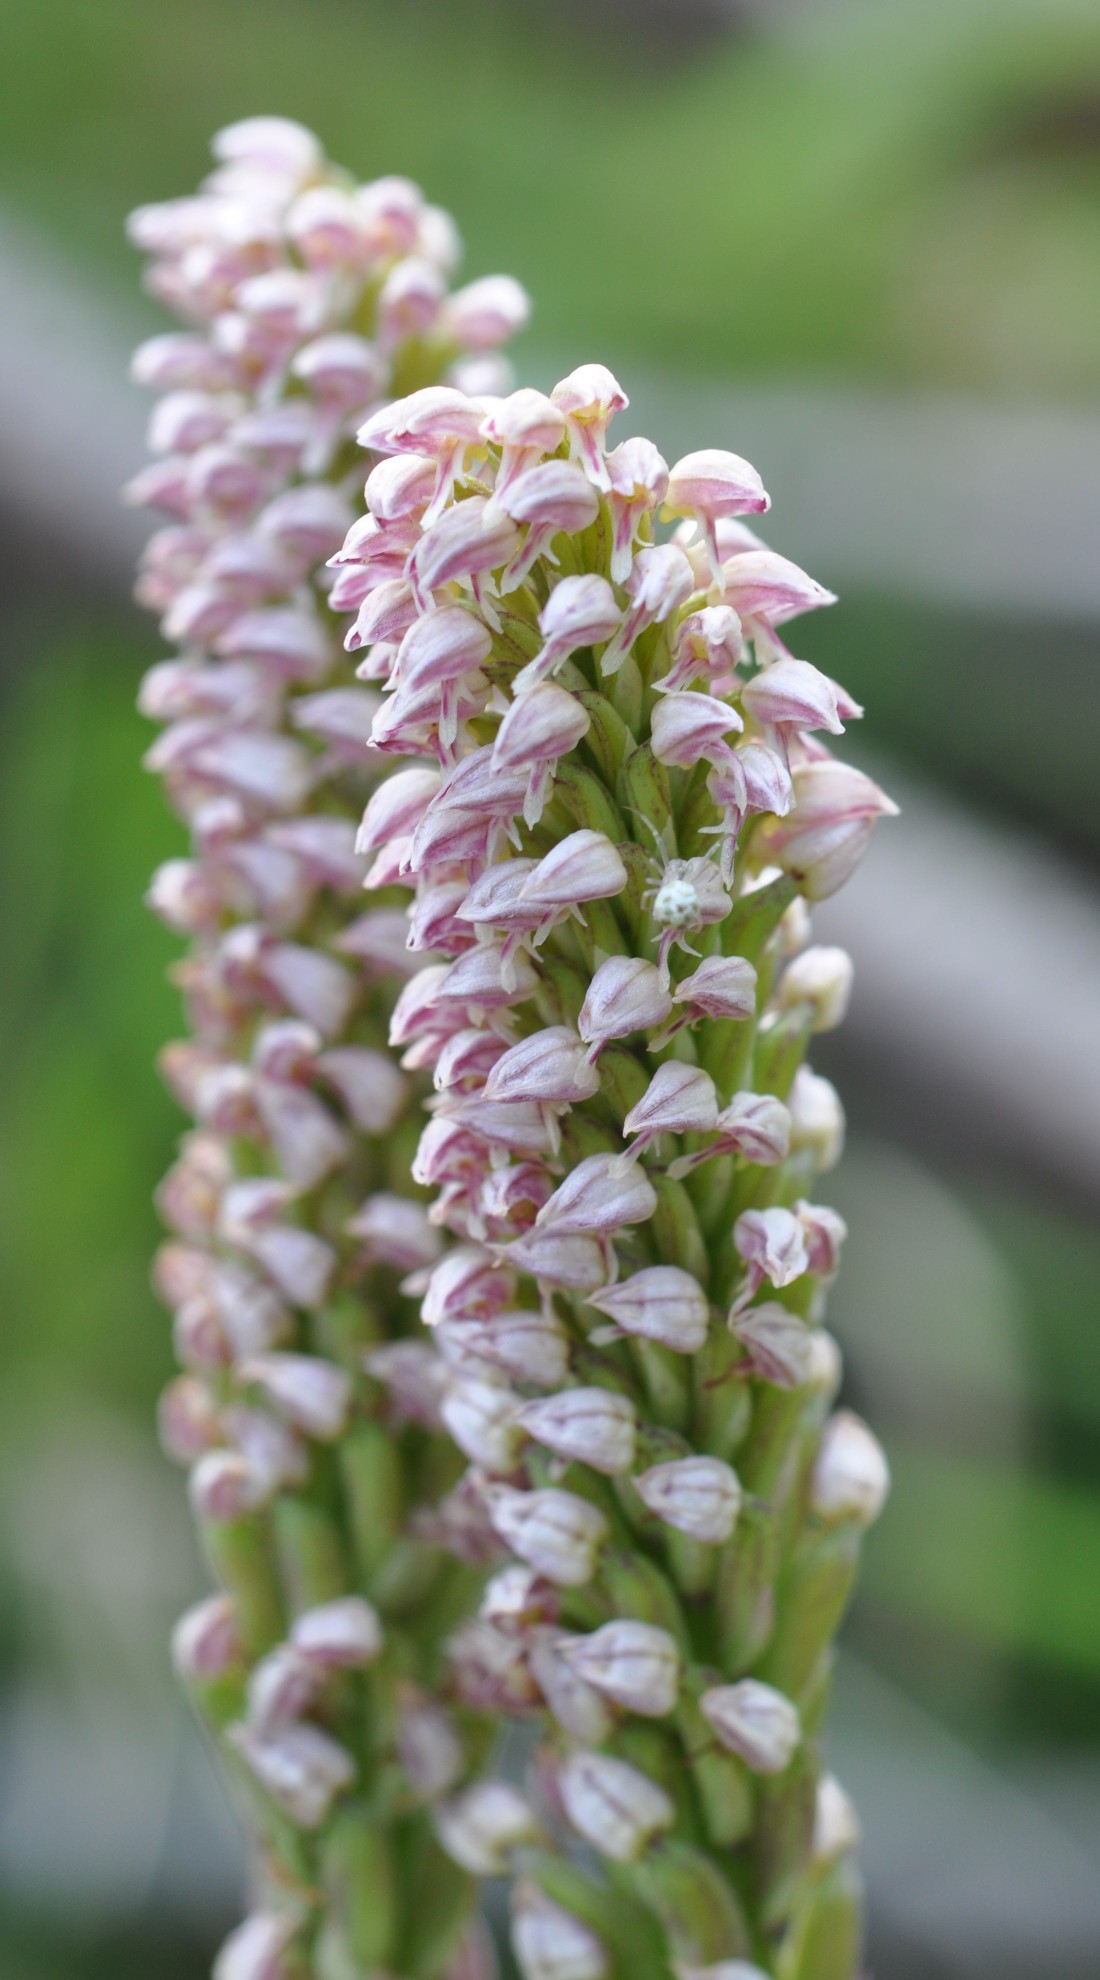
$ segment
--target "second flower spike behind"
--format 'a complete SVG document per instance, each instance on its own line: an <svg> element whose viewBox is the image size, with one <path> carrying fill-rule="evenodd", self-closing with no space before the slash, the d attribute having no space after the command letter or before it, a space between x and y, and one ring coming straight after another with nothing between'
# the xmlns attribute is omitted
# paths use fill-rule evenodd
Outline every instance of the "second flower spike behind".
<svg viewBox="0 0 1100 1980"><path fill-rule="evenodd" d="M191 843L154 876L149 904L188 945L175 970L191 1035L166 1048L161 1067L196 1126L158 1195L171 1235L156 1264L182 1369L161 1404L163 1443L190 1471L191 1501L222 1593L188 1615L175 1640L179 1672L222 1745L250 1821L254 1912L219 1956L216 1980L307 1980L387 1969L421 1980L477 1975L483 1956L471 1885L435 1844L428 1806L478 1770L486 1731L439 1696L441 1644L463 1576L415 1513L462 1470L439 1414L448 1367L423 1336L403 1281L435 1263L443 1247L412 1182L415 1093L386 1046L397 988L418 967L400 911L362 912L362 877L418 819L440 778L394 777L372 736L384 704L376 687L359 685L341 641L345 615L372 589L358 560L328 569L351 527L357 558L378 541L377 516L362 517L363 460L354 437L366 418L402 433L386 404L416 386L434 459L413 453L372 475L372 498L394 536L420 540L426 502L447 517L466 424L476 440L482 416L461 388L508 389L498 347L526 317L526 297L507 276L450 288L461 245L453 222L405 178L356 185L297 123L253 117L218 134L215 168L195 195L138 210L131 236L148 255L147 286L184 324L141 345L133 373L159 395L148 428L153 459L128 492L164 512L143 559L138 593L178 652L145 676L140 707L162 729L148 756ZM416 694L439 698L453 725L468 707L456 681L491 655L491 635L477 617L459 609L416 623L405 658ZM430 1924L420 1902L425 1882L434 1889ZM495 1543L482 1510L481 1552Z"/></svg>
<svg viewBox="0 0 1100 1980"><path fill-rule="evenodd" d="M493 1859L516 1870L514 1945L528 1980L671 1969L683 1980L853 1980L860 1959L854 1823L830 1823L819 1748L834 1634L851 1585L860 1535L886 1495L887 1469L871 1433L846 1411L833 1416L840 1355L821 1323L844 1232L837 1213L813 1201L815 1178L840 1152L840 1101L804 1062L812 1037L842 1019L852 971L837 951L811 948L808 908L853 872L890 800L830 747L859 710L850 695L786 646L788 623L833 595L766 545L747 522L769 506L759 475L738 455L707 448L668 467L650 442L608 443L627 396L605 366L585 364L553 389L450 404L416 393L359 436L382 457L366 486L374 527L352 532L337 560L362 598L349 641L365 678L384 684L375 743L411 760L371 805L363 830L377 856L371 879L438 951L402 993L391 1037L407 1068L431 1068L435 1090L414 1173L434 1194L428 1216L460 1246L427 1273L422 1313L446 1365L443 1416L470 1464L462 1486L438 1508L436 1530L462 1546L476 1508L512 1556L451 1648L459 1692L527 1716L540 1711L544 1737L531 1777L537 1827L501 1840ZM401 459L409 477L396 515L384 461ZM442 637L459 612L477 629L455 646ZM446 647L454 662L423 673L417 655ZM578 1838L606 1868L578 1867Z"/></svg>

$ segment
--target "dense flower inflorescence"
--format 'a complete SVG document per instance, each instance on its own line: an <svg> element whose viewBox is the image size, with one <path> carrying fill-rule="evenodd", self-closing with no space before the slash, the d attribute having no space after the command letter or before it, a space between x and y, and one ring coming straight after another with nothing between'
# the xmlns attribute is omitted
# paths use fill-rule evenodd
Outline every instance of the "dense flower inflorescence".
<svg viewBox="0 0 1100 1980"><path fill-rule="evenodd" d="M153 457L128 492L167 514L145 553L138 592L179 652L146 675L140 705L163 728L148 757L190 835L189 851L156 872L149 901L190 946L178 969L191 1035L164 1051L165 1078L196 1124L159 1195L171 1236L156 1264L183 1369L162 1400L163 1442L190 1470L192 1502L224 1592L187 1615L176 1637L177 1665L226 1739L267 1851L259 1908L225 1947L221 1980L392 1967L429 1979L459 1955L476 1974L478 1939L459 1943L468 1897L417 1811L463 1782L473 1751L431 1690L438 1642L462 1575L409 1526L414 1495L440 1496L457 1470L438 1418L446 1371L398 1287L436 1265L442 1241L411 1193L410 1083L385 1048L393 994L412 969L403 915L361 908L369 854L356 849L356 821L389 761L371 738L386 705L376 689L355 682L333 613L359 607L372 587L360 567L326 568L352 527L364 556L379 524L362 514L363 466L353 436L388 400L426 386L429 403L465 407L463 388L502 389L507 371L496 351L526 317L524 292L505 276L449 288L460 247L453 223L404 178L354 185L298 124L260 117L220 133L216 169L196 196L139 210L131 236L150 258L148 286L187 326L141 346L134 376L159 394L148 434ZM434 1919L393 1903L399 1837L405 1883L436 1880ZM439 445L428 499L445 509L457 450ZM390 537L407 511L399 474L389 488Z"/></svg>
<svg viewBox="0 0 1100 1980"><path fill-rule="evenodd" d="M505 1713L542 1714L549 1733L536 1768L538 1820L513 1792L450 1806L438 1833L461 1864L519 1869L513 1942L528 1980L598 1976L637 1956L656 1973L846 1980L856 1960L850 1837L829 1851L814 1842L839 1789L821 1782L817 1741L833 1632L850 1584L859 1535L885 1496L886 1468L870 1432L846 1411L830 1417L840 1357L820 1321L845 1229L813 1189L840 1152L844 1121L835 1090L802 1062L810 1038L843 1017L851 968L842 952L810 946L808 904L833 892L857 866L889 799L829 746L860 710L841 687L787 648L786 625L832 596L754 533L769 500L755 469L732 453L703 449L669 467L647 440L608 438L627 397L605 367L586 364L546 394L419 390L367 418L358 437L377 459L366 484L368 511L331 562L358 602L346 643L382 696L371 735L397 767L366 805L358 840L387 903L407 903L410 950L432 952L400 993L389 1034L406 1070L430 1070L435 1090L412 1173L434 1196L429 1219L457 1242L428 1272L421 1315L445 1367L441 1414L469 1469L437 1518L460 1541L480 1517L509 1557L451 1646L457 1684L471 1701ZM610 1884L576 1869L570 1836L605 1860Z"/></svg>

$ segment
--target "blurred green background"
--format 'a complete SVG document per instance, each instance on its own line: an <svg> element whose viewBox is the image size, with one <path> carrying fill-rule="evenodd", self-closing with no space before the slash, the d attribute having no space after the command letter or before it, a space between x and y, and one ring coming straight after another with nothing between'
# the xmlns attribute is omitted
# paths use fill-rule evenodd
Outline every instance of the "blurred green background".
<svg viewBox="0 0 1100 1980"><path fill-rule="evenodd" d="M533 291L537 315L520 351L540 378L597 355L624 378L892 395L961 394L995 414L1021 406L1095 411L1100 383L1100 15L1068 0L893 0L730 6L674 0L186 0L5 0L0 7L0 221L47 245L81 292L154 327L121 226L130 206L192 187L218 124L261 110L299 117L358 175L407 172L459 217L471 275L506 267ZM157 1457L149 1423L170 1360L168 1326L146 1287L155 1228L149 1197L181 1125L150 1066L179 1017L163 975L174 945L140 905L147 874L176 842L156 789L137 767L147 737L132 698L159 641L110 582L88 583L65 540L15 519L0 566L0 784L2 1429L0 1543L0 1972L9 1980L198 1976L233 1909L233 1831L171 1687L163 1636L197 1579L178 1482ZM888 1515L871 1539L840 1700L837 1754L868 1818L877 1980L987 1973L1085 1975L1083 1884L1100 1891L1100 1247L1093 1195L978 1120L902 1102L936 1067L891 1068L861 1060L858 998L839 1070L852 1125L850 1155L826 1188L853 1225L834 1310L853 1398L885 1435L897 1481ZM875 584L871 578L798 644L867 701L874 756L1057 852L1069 886L1092 887L1100 852L1095 766L1100 716L1095 623ZM1034 1948L1003 1902L1017 1858L1035 1872ZM91 418L68 435L75 462L91 445ZM942 1809L954 1810L966 1842L950 1843Z"/></svg>

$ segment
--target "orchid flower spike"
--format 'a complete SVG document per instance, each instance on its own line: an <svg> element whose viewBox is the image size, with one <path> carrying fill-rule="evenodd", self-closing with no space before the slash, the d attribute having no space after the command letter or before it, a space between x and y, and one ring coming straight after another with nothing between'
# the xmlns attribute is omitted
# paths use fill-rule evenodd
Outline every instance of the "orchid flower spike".
<svg viewBox="0 0 1100 1980"><path fill-rule="evenodd" d="M517 1877L515 1943L526 1980L600 1980L621 1959L621 1922L591 1855L605 1859L676 1980L740 1980L750 1954L798 1980L808 1959L851 1980L854 1887L819 1776L820 1680L860 1532L883 1502L886 1464L867 1430L834 1404L842 1370L823 1318L845 1231L813 1183L842 1146L840 1100L804 1062L806 1042L845 1014L848 961L811 943L807 908L852 872L891 801L830 750L859 709L841 685L787 651L784 627L833 595L753 533L768 495L747 461L706 447L668 466L648 439L609 440L626 395L603 365L583 365L546 395L498 377L494 346L523 317L524 298L500 277L451 294L454 234L405 180L350 192L301 141L275 131L245 144L223 168L269 187L261 213L196 269L185 216L142 223L192 322L220 328L146 361L165 382L154 482L170 518L145 580L189 648L182 672L153 677L147 696L168 723L154 760L195 834L189 853L157 878L153 899L192 944L186 992L201 1035L169 1064L201 1127L162 1196L176 1233L167 1266L187 1366L162 1415L213 1553L274 1532L277 1577L265 1640L248 1643L249 1604L191 1660L242 1686L241 1756L287 1818L317 1832L318 1892L345 1877L360 1811L428 1809L425 1831L464 1874ZM477 1716L534 1720L533 1800L471 1767L487 1749ZM304 1932L336 1972L400 1970L408 1935L350 1948L305 1895ZM374 1657L390 1736L381 1799L346 1700ZM486 1591L437 1639L442 1553ZM322 1558L351 1564L337 1587L287 1551L340 1503ZM356 515L346 448L360 432L367 513ZM402 1474L406 1436L428 1452L415 1483ZM382 1844L403 1903L407 1854ZM307 1482L320 1462L333 1487L315 1507ZM405 1167L420 1201L390 1212ZM350 1893L347 1916L390 1916ZM393 890L363 913L359 886ZM422 1132L408 1130L421 1073Z"/></svg>
<svg viewBox="0 0 1100 1980"><path fill-rule="evenodd" d="M163 1443L189 1470L189 1494L221 1592L189 1613L173 1639L177 1669L255 1807L264 1898L217 1955L218 1980L289 1980L318 1957L335 1972L390 1969L420 1894L392 1841L415 1807L450 1797L460 1855L503 1856L510 1835L498 1805L464 1805L470 1759L434 1693L448 1622L422 1619L388 1691L385 1795L361 1742L371 1666L385 1655L394 1588L424 1588L438 1569L438 1543L415 1524L424 1466L441 1478L451 1463L447 1411L482 1454L504 1463L528 1441L509 1420L508 1359L555 1385L567 1374L569 1341L559 1321L503 1328L495 1362L469 1356L465 1415L452 1394L457 1373L415 1325L422 1278L436 1269L442 1237L399 1157L413 1090L384 1047L394 1004L420 959L440 969L409 992L394 1027L420 1064L485 1005L435 1001L452 954L409 959L404 904L361 912L363 884L410 887L401 870L454 762L490 699L494 632L479 604L521 543L520 526L481 496L455 507L485 452L488 405L462 387L462 367L495 351L527 315L520 285L499 275L450 290L459 247L453 222L400 177L356 187L300 124L265 116L236 123L215 138L215 169L197 195L140 209L130 224L152 292L185 326L145 343L133 371L158 396L148 434L154 460L127 492L165 512L143 560L138 592L179 654L150 670L140 706L162 730L147 758L191 843L155 875L149 904L188 944L176 971L190 1033L162 1057L171 1092L198 1123L157 1198L173 1233L155 1268L183 1366L160 1405ZM538 709L509 774L548 798L556 762L576 745L590 718L562 689L570 719ZM474 944L454 912L474 876L428 866L418 939ZM466 1555L499 1550L486 1506L458 1498L432 1516ZM488 1268L463 1280L468 1294L517 1311L515 1279ZM565 440L565 416L546 402L541 429L526 436L553 451ZM447 1945L454 1973L475 1973L457 1925ZM592 1084L584 1045L573 1033L577 1091ZM495 844L499 806L463 843ZM379 458L348 472L357 431ZM308 1485L321 1446L328 1446L323 1494ZM393 404L395 380L414 377L422 388ZM465 987L493 997L494 969ZM344 642L337 614L355 615Z"/></svg>

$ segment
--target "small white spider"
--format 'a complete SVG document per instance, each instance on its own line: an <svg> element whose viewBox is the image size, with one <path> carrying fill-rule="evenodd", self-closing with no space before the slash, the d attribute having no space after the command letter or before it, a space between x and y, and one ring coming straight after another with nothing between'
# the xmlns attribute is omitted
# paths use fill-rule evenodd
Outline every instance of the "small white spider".
<svg viewBox="0 0 1100 1980"><path fill-rule="evenodd" d="M705 854L688 860L667 859L659 872L659 878L650 884L643 899L654 920L663 927L675 929L699 928L724 918L731 905L712 857Z"/></svg>
<svg viewBox="0 0 1100 1980"><path fill-rule="evenodd" d="M643 892L643 904L662 931L659 953L659 966L666 971L669 951L677 943L690 954L698 954L685 939L685 930L696 930L723 920L731 912L732 900L724 886L713 854L700 855L687 859L669 858L663 839L649 820L644 819L653 835L655 843L654 875Z"/></svg>

